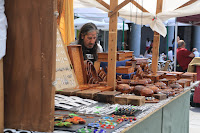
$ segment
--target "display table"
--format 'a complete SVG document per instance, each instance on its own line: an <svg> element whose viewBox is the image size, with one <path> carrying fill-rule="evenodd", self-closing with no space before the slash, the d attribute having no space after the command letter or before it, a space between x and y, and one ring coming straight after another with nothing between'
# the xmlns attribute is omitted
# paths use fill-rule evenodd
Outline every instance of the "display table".
<svg viewBox="0 0 200 133"><path fill-rule="evenodd" d="M198 81L194 83L189 87L185 88L187 90L181 94L169 100L165 104L161 105L161 106L145 116L133 124L127 125L118 130L117 132L136 133L189 133L189 121L190 93L191 88L195 87L196 86L200 83L200 81Z"/></svg>

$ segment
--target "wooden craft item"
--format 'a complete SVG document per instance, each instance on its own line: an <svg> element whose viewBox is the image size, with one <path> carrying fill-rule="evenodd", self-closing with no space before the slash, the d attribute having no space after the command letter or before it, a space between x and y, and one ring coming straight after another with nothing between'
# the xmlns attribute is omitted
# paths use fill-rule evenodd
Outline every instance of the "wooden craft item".
<svg viewBox="0 0 200 133"><path fill-rule="evenodd" d="M184 72L168 72L171 74L176 74L177 76L176 75L177 79L178 80L179 80Z"/></svg>
<svg viewBox="0 0 200 133"><path fill-rule="evenodd" d="M78 82L79 85L86 84L87 82L87 78L84 66L84 61L82 49L81 45L69 45L68 47L67 45L69 56L70 58L75 72Z"/></svg>
<svg viewBox="0 0 200 133"><path fill-rule="evenodd" d="M145 87L141 85L137 85L137 87L136 85L133 91L134 94L140 96L141 90L145 88Z"/></svg>
<svg viewBox="0 0 200 133"><path fill-rule="evenodd" d="M160 79L159 82L162 82L166 84L167 86L175 81L175 80L163 78L164 79Z"/></svg>
<svg viewBox="0 0 200 133"><path fill-rule="evenodd" d="M106 91L98 93L95 99L96 100L100 102L110 103L114 103L115 96L121 94L121 92L113 91Z"/></svg>
<svg viewBox="0 0 200 133"><path fill-rule="evenodd" d="M167 98L167 95L165 94L153 94L153 97L160 100L163 100Z"/></svg>
<svg viewBox="0 0 200 133"><path fill-rule="evenodd" d="M118 86L117 84L116 90L122 93L128 93L132 92L132 88L127 84L119 84Z"/></svg>
<svg viewBox="0 0 200 133"><path fill-rule="evenodd" d="M103 82L99 82L100 86L107 86L107 82L105 81L101 81Z"/></svg>
<svg viewBox="0 0 200 133"><path fill-rule="evenodd" d="M154 82L155 83L159 81L159 77L162 75L156 74L149 74L147 75L146 76L146 77L151 79L153 83Z"/></svg>
<svg viewBox="0 0 200 133"><path fill-rule="evenodd" d="M185 72L187 73L182 74L181 78L189 78L193 79L193 82L197 81L197 73Z"/></svg>
<svg viewBox="0 0 200 133"><path fill-rule="evenodd" d="M104 70L99 70L97 73L98 77L98 81L101 82L106 82L107 80L107 75Z"/></svg>
<svg viewBox="0 0 200 133"><path fill-rule="evenodd" d="M157 103L161 100L155 99L151 99L153 100L145 100L145 103Z"/></svg>
<svg viewBox="0 0 200 133"><path fill-rule="evenodd" d="M170 79L172 79L177 78L177 74L167 73L165 74L165 78Z"/></svg>
<svg viewBox="0 0 200 133"><path fill-rule="evenodd" d="M107 62L108 60L108 53L98 53L98 61L103 62ZM125 53L117 53L117 61L120 61L125 60Z"/></svg>
<svg viewBox="0 0 200 133"><path fill-rule="evenodd" d="M72 66L68 53L66 49L66 47L64 47L64 43L62 39L61 34L58 28L57 29L57 33L56 50L56 74L55 72L56 77L54 83L53 83L57 91L58 90L69 88L73 88L77 86L78 84L76 76L72 67L70 66Z"/></svg>
<svg viewBox="0 0 200 133"><path fill-rule="evenodd" d="M173 83L169 85L172 89L177 88L183 88L182 85L176 82L177 83Z"/></svg>
<svg viewBox="0 0 200 133"><path fill-rule="evenodd" d="M109 86L96 86L98 87L93 87L89 89L95 89L103 91L113 91L113 87Z"/></svg>
<svg viewBox="0 0 200 133"><path fill-rule="evenodd" d="M130 105L141 106L145 104L145 97L143 96L135 96L129 95L131 96L127 96L127 104Z"/></svg>
<svg viewBox="0 0 200 133"><path fill-rule="evenodd" d="M179 84L184 88L185 88L187 83L185 82L187 81L182 80L178 80L175 82Z"/></svg>
<svg viewBox="0 0 200 133"><path fill-rule="evenodd" d="M145 63L148 63L148 58L135 58L137 66L139 64Z"/></svg>
<svg viewBox="0 0 200 133"><path fill-rule="evenodd" d="M131 66L135 68L136 68L136 61L126 61L126 65L125 63L126 66Z"/></svg>
<svg viewBox="0 0 200 133"><path fill-rule="evenodd" d="M70 96L76 96L76 94L79 90L80 92L80 89L61 89L63 90L58 90L57 89L56 94L60 94Z"/></svg>
<svg viewBox="0 0 200 133"><path fill-rule="evenodd" d="M134 72L134 67L128 66L118 66L116 69L116 73L129 74Z"/></svg>
<svg viewBox="0 0 200 133"><path fill-rule="evenodd" d="M95 68L93 64L90 60L85 60L84 63L84 65L87 77L87 83L90 84L98 84L98 76Z"/></svg>
<svg viewBox="0 0 200 133"><path fill-rule="evenodd" d="M121 94L117 96L115 96L115 103L114 101L115 104L126 105L127 103L127 95Z"/></svg>
<svg viewBox="0 0 200 133"><path fill-rule="evenodd" d="M153 96L154 92L153 90L148 88L145 88L141 90L140 95L142 96L149 97Z"/></svg>
<svg viewBox="0 0 200 133"><path fill-rule="evenodd" d="M117 84L128 84L129 85L131 81L130 79L122 79L119 81L117 81Z"/></svg>
<svg viewBox="0 0 200 133"><path fill-rule="evenodd" d="M88 84L83 84L85 85L79 85L73 89L86 90L88 89L91 88L93 87Z"/></svg>
<svg viewBox="0 0 200 133"><path fill-rule="evenodd" d="M92 89L88 90L85 90L77 92L76 95L79 97L89 99L94 99L95 96L96 98L97 93L102 92L99 90L95 89L91 90Z"/></svg>
<svg viewBox="0 0 200 133"><path fill-rule="evenodd" d="M178 80L185 81L186 83L186 87L190 86L193 81L193 79L186 79L182 78Z"/></svg>
<svg viewBox="0 0 200 133"><path fill-rule="evenodd" d="M148 80L144 79L139 79L141 80L131 80L130 85L133 86L140 85L144 85L148 84Z"/></svg>
<svg viewBox="0 0 200 133"><path fill-rule="evenodd" d="M135 51L118 51L118 53L124 53L125 55L125 59L132 59L133 55L133 52Z"/></svg>
<svg viewBox="0 0 200 133"><path fill-rule="evenodd" d="M158 93L159 88L154 85L150 85L145 87L148 88L154 91L152 92L154 93Z"/></svg>

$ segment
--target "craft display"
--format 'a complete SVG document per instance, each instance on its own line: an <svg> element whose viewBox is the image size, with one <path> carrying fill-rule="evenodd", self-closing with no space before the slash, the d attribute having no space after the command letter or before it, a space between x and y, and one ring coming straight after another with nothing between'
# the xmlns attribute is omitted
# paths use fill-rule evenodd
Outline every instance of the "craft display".
<svg viewBox="0 0 200 133"><path fill-rule="evenodd" d="M60 90L68 88L73 88L77 86L78 84L73 68L71 67L72 65L70 61L68 53L65 50L61 36L59 29L57 29L57 33L56 50L56 77L54 82L53 83L54 87L55 85L56 90Z"/></svg>
<svg viewBox="0 0 200 133"><path fill-rule="evenodd" d="M90 60L85 60L84 63L84 65L87 77L87 83L90 84L98 84L98 82L99 82L97 73L93 64Z"/></svg>

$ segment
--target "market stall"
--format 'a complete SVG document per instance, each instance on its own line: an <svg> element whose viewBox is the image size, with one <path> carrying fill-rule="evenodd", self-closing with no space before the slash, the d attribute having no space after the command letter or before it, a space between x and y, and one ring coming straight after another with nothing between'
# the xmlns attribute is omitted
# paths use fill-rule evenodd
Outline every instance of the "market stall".
<svg viewBox="0 0 200 133"><path fill-rule="evenodd" d="M66 60L65 57L60 58L56 60L56 20L54 15L55 7L54 1L43 0L43 1L36 0L32 2L25 0L20 0L16 1L6 0L6 16L7 14L9 28L8 28L7 51L4 60L5 105L5 128L23 129L28 130L46 132L50 132L54 130L54 108L55 88L56 84L54 84L56 72L59 72L73 69L56 69L56 62L59 62L63 65ZM114 53L108 56L108 61L112 67L108 70L111 74L107 77L110 87L100 87L95 90L84 90L83 87L81 92L76 94L80 96L93 97L96 92L101 96L103 100L113 100L115 95L122 93L120 92L111 91L116 83L115 72L116 74L116 65L111 65L116 63L116 45L112 45L109 49L109 53ZM170 109L176 113L179 113L173 109L175 104L184 99L183 103L187 104L187 98L189 93L188 89L184 89L186 84L182 83L183 85L178 96L173 93L176 96L172 102L168 104L163 104L162 108L156 112L149 115L143 122L149 123L148 118L156 119L160 120L161 116L166 116L165 111ZM116 44L116 22L118 14L117 11L118 10L116 1L111 1L110 10L116 11L111 14L110 30L111 30L109 37L109 45L112 44ZM75 86L79 81L79 84L85 83L84 72L83 65L76 64L80 69L75 69L81 72L84 76L76 75L76 71L71 73L68 76L58 75L63 76L64 80L60 80L61 87L70 83L66 81L67 77L71 79ZM148 75L150 76L146 76L155 82L159 80L159 76ZM82 87L74 88L67 94L72 94ZM138 104L144 104L144 96L137 99L137 101L143 101ZM137 73L139 77L144 76L140 68ZM124 101L134 101L132 97L126 97ZM139 80L135 77L133 84L137 84ZM165 74L170 77L173 76L179 77L179 75ZM76 53L71 52L71 54L76 54L81 56L80 52ZM185 111L186 116L188 116L188 107ZM150 80L141 80L143 84ZM168 83L174 80L165 80ZM79 46L74 48L79 51ZM57 91L61 92L65 91L59 91L59 85ZM61 52L62 57L65 53ZM86 85L87 89L91 87ZM178 119L169 119L173 121ZM142 129L136 125L136 128ZM68 100L66 103L71 104ZM157 38L157 42L159 42L159 38ZM75 102L72 106L76 106ZM72 78L76 77L78 81L77 80ZM76 76L73 77L74 72ZM105 90L110 92L108 94ZM185 118L187 122L188 117ZM166 122L164 118L163 123ZM81 58L78 59L82 62ZM92 87L98 87L93 85ZM69 104L67 108L70 108ZM86 101L91 101L91 99ZM105 4L107 8L107 4ZM130 91L130 87L128 91Z"/></svg>

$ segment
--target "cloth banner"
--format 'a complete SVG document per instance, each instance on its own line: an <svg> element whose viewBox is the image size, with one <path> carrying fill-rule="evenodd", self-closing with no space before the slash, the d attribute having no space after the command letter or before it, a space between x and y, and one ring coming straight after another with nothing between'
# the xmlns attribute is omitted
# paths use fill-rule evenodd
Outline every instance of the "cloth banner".
<svg viewBox="0 0 200 133"><path fill-rule="evenodd" d="M65 46L69 45L71 42L75 41L74 25L74 20L73 5L73 0L64 0L63 8L60 20L60 24L59 25L60 31L62 35L62 40L63 38L64 44Z"/></svg>

